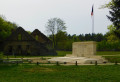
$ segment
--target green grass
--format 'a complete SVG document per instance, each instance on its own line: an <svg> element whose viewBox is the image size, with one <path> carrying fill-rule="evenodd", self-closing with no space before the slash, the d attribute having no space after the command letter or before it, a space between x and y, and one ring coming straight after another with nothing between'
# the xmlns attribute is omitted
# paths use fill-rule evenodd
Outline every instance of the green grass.
<svg viewBox="0 0 120 82"><path fill-rule="evenodd" d="M98 55L103 56L105 59L112 63L118 62L119 64L120 62L120 51L99 51L95 54ZM104 56L105 54L106 56ZM109 56L107 56L108 54ZM110 55L111 55L112 56L110 56Z"/></svg>
<svg viewBox="0 0 120 82"><path fill-rule="evenodd" d="M102 55L100 56L105 55L120 55L120 51L98 51L97 50L96 55ZM59 56L65 56L67 54L72 54L72 51L57 51L58 55Z"/></svg>
<svg viewBox="0 0 120 82"><path fill-rule="evenodd" d="M120 51L97 51L96 55L120 55Z"/></svg>
<svg viewBox="0 0 120 82"><path fill-rule="evenodd" d="M105 59L112 63L118 62L119 64L120 62L120 56L103 56Z"/></svg>
<svg viewBox="0 0 120 82"><path fill-rule="evenodd" d="M59 57L60 56L66 56L66 54L72 54L72 51L57 51Z"/></svg>
<svg viewBox="0 0 120 82"><path fill-rule="evenodd" d="M0 65L0 82L120 82L120 77L119 79L120 73L120 69L119 71L120 66L119 65L103 66L44 66L28 65L14 65L10 66L6 65Z"/></svg>
<svg viewBox="0 0 120 82"><path fill-rule="evenodd" d="M16 65L0 65L0 82L120 82L120 77L119 79L120 73L120 69L119 71L120 66L118 65L94 66L95 65L91 66L44 66L40 65L38 66L35 64L19 64L18 66ZM100 55L104 57L111 62L115 62L116 61L120 63L120 56L118 56L120 53L120 52L108 51L100 51L102 52L97 52L97 55ZM59 57L60 56L65 56L66 54L70 54L73 52L69 51L57 51ZM44 56L29 56L32 57L42 57ZM105 55L116 55L114 56L103 56ZM20 57L20 58L23 56L17 56L17 58ZM44 60L46 58L43 58L43 59ZM12 57L14 56L9 56Z"/></svg>
<svg viewBox="0 0 120 82"><path fill-rule="evenodd" d="M102 55L100 56L105 55L120 55L120 51L98 51L97 50L96 55ZM72 51L57 51L58 55L59 56L65 56L67 54L72 54Z"/></svg>

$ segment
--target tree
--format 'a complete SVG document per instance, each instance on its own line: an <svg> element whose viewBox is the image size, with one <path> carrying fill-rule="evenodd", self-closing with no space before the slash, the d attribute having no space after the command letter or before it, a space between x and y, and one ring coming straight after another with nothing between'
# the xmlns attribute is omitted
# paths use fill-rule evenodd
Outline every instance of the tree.
<svg viewBox="0 0 120 82"><path fill-rule="evenodd" d="M16 27L17 29L17 25L15 23L11 23L10 21L5 20L5 17L1 16L0 17L0 52L2 49L1 45L2 47L2 43L11 33L11 31L15 29Z"/></svg>
<svg viewBox="0 0 120 82"><path fill-rule="evenodd" d="M120 39L116 36L115 35L114 31L117 29L113 26L115 25L109 25L108 28L108 32L106 33L106 37L108 42L118 42L119 40Z"/></svg>
<svg viewBox="0 0 120 82"><path fill-rule="evenodd" d="M4 17L0 16L0 41L2 41L8 37L11 33L11 30L17 28L17 25L14 23L9 22L11 21L6 21Z"/></svg>
<svg viewBox="0 0 120 82"><path fill-rule="evenodd" d="M96 36L95 41L100 42L103 40L105 40L104 35L101 33L100 33L96 34Z"/></svg>
<svg viewBox="0 0 120 82"><path fill-rule="evenodd" d="M67 36L67 32L59 31L56 35L55 42L56 40L56 45L57 49L61 49L64 50L65 49L68 37ZM63 45L64 45L64 46L63 47Z"/></svg>
<svg viewBox="0 0 120 82"><path fill-rule="evenodd" d="M81 34L78 36L80 41L84 41L85 39L84 35L82 34Z"/></svg>
<svg viewBox="0 0 120 82"><path fill-rule="evenodd" d="M63 31L67 29L66 28L64 21L59 18L52 18L48 20L46 27L46 31L51 34L52 34L53 47L55 48L55 33L56 35L59 31Z"/></svg>
<svg viewBox="0 0 120 82"><path fill-rule="evenodd" d="M92 37L93 36L89 33L90 34L85 34L85 40L87 41L91 41Z"/></svg>
<svg viewBox="0 0 120 82"><path fill-rule="evenodd" d="M107 4L106 3L106 7L110 9L109 13L110 13L111 16L108 16L107 14L108 19L112 22L113 22L113 24L116 29L114 32L116 36L120 38L120 0L113 0Z"/></svg>

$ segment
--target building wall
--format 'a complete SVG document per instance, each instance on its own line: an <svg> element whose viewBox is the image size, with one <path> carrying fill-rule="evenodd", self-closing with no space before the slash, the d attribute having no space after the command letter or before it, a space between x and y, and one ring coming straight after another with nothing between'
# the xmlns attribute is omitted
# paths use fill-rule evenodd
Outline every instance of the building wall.
<svg viewBox="0 0 120 82"><path fill-rule="evenodd" d="M16 29L17 30L13 32L4 43L4 53L7 55L56 55L56 51L52 48L52 45L51 47L46 45L48 43L46 43L42 41L42 37L44 41L45 39L41 36L39 36L37 41L35 38L36 37L34 37L29 34L21 27L20 27ZM43 36L45 37L44 34ZM40 42L41 40L42 42Z"/></svg>
<svg viewBox="0 0 120 82"><path fill-rule="evenodd" d="M47 49L46 49L42 47L42 48L38 45L41 45L34 42L22 41L11 41L13 42L8 42L4 43L6 44L4 47L4 53L10 55L42 55L47 54L44 52L47 52Z"/></svg>

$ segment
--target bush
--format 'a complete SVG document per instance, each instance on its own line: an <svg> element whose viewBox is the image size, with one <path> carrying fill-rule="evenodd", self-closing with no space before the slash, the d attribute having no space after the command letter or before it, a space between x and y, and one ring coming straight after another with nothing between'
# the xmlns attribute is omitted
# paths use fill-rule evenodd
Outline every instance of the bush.
<svg viewBox="0 0 120 82"><path fill-rule="evenodd" d="M0 53L0 59L4 58L3 57L3 53L1 51Z"/></svg>
<svg viewBox="0 0 120 82"><path fill-rule="evenodd" d="M97 50L100 51L116 51L120 50L120 42L113 42L101 41L102 42L98 42L97 45Z"/></svg>
<svg viewBox="0 0 120 82"><path fill-rule="evenodd" d="M4 53L0 52L0 62L4 61L1 59L3 58L3 54Z"/></svg>

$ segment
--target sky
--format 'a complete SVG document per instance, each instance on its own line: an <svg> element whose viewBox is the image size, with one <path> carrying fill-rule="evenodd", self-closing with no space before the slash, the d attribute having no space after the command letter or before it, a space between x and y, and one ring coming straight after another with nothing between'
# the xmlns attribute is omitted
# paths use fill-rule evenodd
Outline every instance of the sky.
<svg viewBox="0 0 120 82"><path fill-rule="evenodd" d="M14 22L25 29L25 30L30 31L32 32L34 29L38 29L43 33L47 35L46 29L45 26L48 21L48 19L54 18L56 17L62 19L66 24L67 29L67 33L72 35L75 34L79 35L80 34L92 33L92 22L91 13L93 3L94 5L94 32L97 33L101 33L105 34L108 31L107 28L108 25L113 24L107 19L106 15L109 15L109 10L107 9L99 9L101 6L109 2L111 0L0 0L0 15L1 15L5 16L8 21Z"/></svg>

